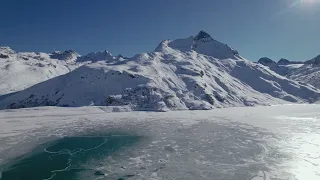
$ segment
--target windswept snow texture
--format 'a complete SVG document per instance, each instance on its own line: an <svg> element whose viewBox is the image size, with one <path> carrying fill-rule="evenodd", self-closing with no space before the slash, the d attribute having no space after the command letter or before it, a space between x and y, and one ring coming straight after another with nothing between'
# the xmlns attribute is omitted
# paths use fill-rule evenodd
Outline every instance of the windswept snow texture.
<svg viewBox="0 0 320 180"><path fill-rule="evenodd" d="M80 65L72 63L72 58L75 58L74 55L70 55L71 52L66 52L62 53L56 52L52 54L42 53L25 52L21 53L17 53L8 47L0 47L0 96L3 95L23 90L29 87L52 78L60 75L65 74L78 67Z"/></svg>
<svg viewBox="0 0 320 180"><path fill-rule="evenodd" d="M16 180L19 175L25 177L41 177L42 170L48 172L46 168L39 168L37 172L26 171L36 163L41 167L41 163L53 162L71 152L69 161L59 163L68 163L67 168L52 172L47 175L53 180L57 180L62 177L71 177L75 180L99 179L162 180L177 179L192 180L196 179L203 180L248 180L281 180L319 180L320 176L320 112L320 105L283 105L279 106L218 109L210 111L192 111L159 113L141 112L119 113L106 113L108 107L92 107L70 108L45 107L39 108L0 111L0 170L3 180L7 180L11 172L15 172L10 180ZM54 153L62 147L66 148L59 153L47 157L44 153ZM59 168L62 164L46 164L45 167ZM42 161L38 162L28 160L37 157L42 157ZM106 144L120 147L111 151ZM135 137L141 137L129 145L125 141L130 142ZM118 144L113 138L120 140ZM23 166L16 166L24 162ZM77 142L82 139L82 143Z"/></svg>

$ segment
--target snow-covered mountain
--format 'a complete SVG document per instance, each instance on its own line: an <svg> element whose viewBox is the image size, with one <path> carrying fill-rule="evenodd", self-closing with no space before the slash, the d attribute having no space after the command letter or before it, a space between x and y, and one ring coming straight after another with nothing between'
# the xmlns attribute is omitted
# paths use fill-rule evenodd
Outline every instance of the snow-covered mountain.
<svg viewBox="0 0 320 180"><path fill-rule="evenodd" d="M320 55L312 59L303 62L301 61L290 61L286 59L280 59L277 63L268 58L262 58L257 62L268 67L275 72L281 75L285 76L290 79L310 84L316 87L316 88L320 88ZM271 61L265 61L265 59L269 59Z"/></svg>
<svg viewBox="0 0 320 180"><path fill-rule="evenodd" d="M86 64L67 74L51 79L8 97L0 103L0 109L11 108L19 108L41 106L85 106L89 105L114 106L126 106L134 110L167 110L196 109L210 109L218 107L265 105L294 102L314 102L320 99L320 91L309 85L291 80L277 74L265 66L251 62L241 57L238 52L226 45L215 40L202 30L197 36L184 39L163 41L153 52L138 54L129 59L120 59L115 58L107 52L100 54L91 54L90 57L100 57L91 59L94 63Z"/></svg>
<svg viewBox="0 0 320 180"><path fill-rule="evenodd" d="M276 62L267 57L262 57L264 58L260 58L258 61L258 63L259 63L266 66L271 67L275 66L278 64Z"/></svg>
<svg viewBox="0 0 320 180"><path fill-rule="evenodd" d="M286 59L282 58L277 62L276 62L271 59L267 57L263 57L258 60L258 63L268 67L273 71L283 76L287 76L288 75L296 69L301 67L302 65L303 67L303 62L300 62L290 61Z"/></svg>
<svg viewBox="0 0 320 180"><path fill-rule="evenodd" d="M77 60L77 62L84 62L88 61L95 62L103 60L111 60L111 61L116 59L117 58L113 56L110 52L106 51L102 52L93 52L88 54L84 56L79 57Z"/></svg>
<svg viewBox="0 0 320 180"><path fill-rule="evenodd" d="M76 51L71 50L67 50L63 52L57 51L49 55L50 57L50 58L54 59L63 60L69 62L74 62L80 57L80 53L79 55Z"/></svg>
<svg viewBox="0 0 320 180"><path fill-rule="evenodd" d="M318 88L320 88L320 55L310 60L306 61L304 65L299 68L298 68L290 74L287 76L290 78L299 81L303 82L308 83Z"/></svg>
<svg viewBox="0 0 320 180"><path fill-rule="evenodd" d="M314 66L306 64L299 68L295 69L292 73L288 75L288 78L298 81L310 84L317 88L320 88L320 66Z"/></svg>
<svg viewBox="0 0 320 180"><path fill-rule="evenodd" d="M197 36L194 37L192 36L188 38L184 39L178 39L173 41L171 40L166 40L160 43L160 45L154 50L157 52L171 53L166 51L172 49L178 50L184 52L192 51L219 59L225 59L229 58L236 59L242 59L242 58L237 51L231 48L227 45L213 39L209 34L204 31L200 31Z"/></svg>
<svg viewBox="0 0 320 180"><path fill-rule="evenodd" d="M116 57L112 56L112 54L107 51L101 52L95 52L82 56L75 51L71 50L67 50L62 52L58 51L52 53L48 53L22 52L16 52L9 47L0 47L0 96L20 91L39 83L55 77L61 75L65 74L85 64L86 64L103 60L112 62L113 61L122 61L128 59L120 55Z"/></svg>
<svg viewBox="0 0 320 180"><path fill-rule="evenodd" d="M60 75L65 74L78 67L80 65L73 62L76 59L77 53L70 51L62 52L64 53L57 52L50 54L45 53L23 52L18 53L8 47L0 47L0 95L7 94L23 90L38 83L45 81L52 78Z"/></svg>
<svg viewBox="0 0 320 180"><path fill-rule="evenodd" d="M318 56L312 59L305 62L305 64L311 65L316 67L320 66L320 55L318 55Z"/></svg>

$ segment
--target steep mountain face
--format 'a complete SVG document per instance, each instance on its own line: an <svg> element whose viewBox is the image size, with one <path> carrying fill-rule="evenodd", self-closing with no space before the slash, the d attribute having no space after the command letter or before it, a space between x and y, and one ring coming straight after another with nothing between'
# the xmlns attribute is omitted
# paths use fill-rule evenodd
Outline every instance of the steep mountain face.
<svg viewBox="0 0 320 180"><path fill-rule="evenodd" d="M41 106L83 106L90 105L113 106L127 106L134 110L156 110L160 111L169 110L196 109L210 109L220 107L266 105L292 102L296 103L305 102L314 102L320 99L320 91L314 87L288 79L277 74L264 66L250 62L242 57L235 51L224 44L212 39L210 35L201 31L197 36L173 41L164 41L156 48L155 52L139 54L129 59L119 60L115 59L86 64L67 74L59 76L15 94L0 102L0 109L11 108L19 108Z"/></svg>
<svg viewBox="0 0 320 180"><path fill-rule="evenodd" d="M169 48L175 49L183 52L192 50L200 54L202 54L213 57L219 59L225 59L229 58L238 59L242 59L242 58L237 51L231 48L227 45L215 40L207 33L203 31L201 31L194 37L192 36L186 39L178 39L173 41L169 40L164 41L157 47L155 51L158 52L164 52Z"/></svg>
<svg viewBox="0 0 320 180"><path fill-rule="evenodd" d="M0 95L7 94L23 90L31 86L41 82L52 78L69 72L80 65L70 63L69 61L64 61L58 60L57 53L53 54L39 53L28 52L18 53L8 47L0 47ZM60 57L66 53L61 53L63 54L59 54L59 58ZM51 59L54 57L55 59Z"/></svg>

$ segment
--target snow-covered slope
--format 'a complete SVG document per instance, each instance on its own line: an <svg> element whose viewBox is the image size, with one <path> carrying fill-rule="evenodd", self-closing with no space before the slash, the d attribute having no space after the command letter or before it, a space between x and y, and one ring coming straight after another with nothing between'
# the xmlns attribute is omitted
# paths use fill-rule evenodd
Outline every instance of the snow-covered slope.
<svg viewBox="0 0 320 180"><path fill-rule="evenodd" d="M57 51L50 53L21 52L16 52L9 47L0 47L0 96L0 100L6 95L19 91L23 90L29 87L52 78L61 75L65 74L83 65L103 60L110 62L119 61L123 61L127 59L127 58L120 55L116 57L112 56L112 54L107 51L101 52L93 52L83 56L72 50L67 50L63 52Z"/></svg>
<svg viewBox="0 0 320 180"><path fill-rule="evenodd" d="M225 59L229 58L238 59L242 59L242 58L237 51L231 48L227 45L215 40L207 33L203 31L200 31L197 36L194 37L192 36L188 38L184 39L178 39L173 41L171 40L166 40L161 43L160 44L156 49L155 51L158 52L164 52L171 53L166 51L172 49L178 50L183 52L192 51L192 50L200 54L205 54L203 55L211 56L218 59Z"/></svg>
<svg viewBox="0 0 320 180"><path fill-rule="evenodd" d="M289 73L288 78L293 79L297 81L304 82L312 85L317 88L320 88L320 66L318 67L317 67L310 65L305 65L297 69L290 74Z"/></svg>
<svg viewBox="0 0 320 180"><path fill-rule="evenodd" d="M154 110L209 109L219 107L264 105L293 102L313 102L319 99L320 92L311 86L286 79L261 65L250 62L241 57L238 53L224 44L214 40L202 31L194 38L181 39L174 41L163 41L155 52L139 54L130 59L122 61L99 61L95 63L85 65L67 74L39 84L9 97L0 103L0 108L18 108L38 106L81 106L92 105L115 106L127 106L134 110ZM210 40L205 47L207 41L202 41L200 37ZM202 45L197 45L201 50L194 48L197 43Z"/></svg>
<svg viewBox="0 0 320 180"><path fill-rule="evenodd" d="M303 62L298 62L290 61L286 59L283 58L281 59L277 62L274 61L269 58L265 57L258 59L258 63L268 67L273 71L283 76L287 76L288 75L293 71L296 69L301 67L302 65L303 67Z"/></svg>
<svg viewBox="0 0 320 180"><path fill-rule="evenodd" d="M69 72L79 66L78 64L74 64L73 61L75 59L73 51L63 52L65 53L56 52L52 54L27 52L18 53L14 51L8 47L0 47L0 96L6 94L15 92L23 90L29 87L38 83L52 78Z"/></svg>
<svg viewBox="0 0 320 180"><path fill-rule="evenodd" d="M299 68L298 68L290 74L287 76L290 78L299 81L303 82L308 83L318 88L320 88L320 55L310 60L305 62L305 64Z"/></svg>
<svg viewBox="0 0 320 180"><path fill-rule="evenodd" d="M313 85L317 88L320 88L320 55L310 60L304 62L300 61L290 61L286 59L281 59L276 63L268 58L262 58L257 62L259 63L270 68L270 69L279 74L285 76L290 79ZM269 59L271 61L265 61L265 59Z"/></svg>
<svg viewBox="0 0 320 180"><path fill-rule="evenodd" d="M72 50L68 50L63 52L58 51L54 52L55 53L50 54L50 58L54 59L63 60L69 62L74 62L81 56L78 53Z"/></svg>
<svg viewBox="0 0 320 180"><path fill-rule="evenodd" d="M84 62L88 61L95 62L103 60L114 60L117 58L113 56L110 52L106 51L103 52L93 52L88 54L84 56L79 57L77 60L77 62Z"/></svg>

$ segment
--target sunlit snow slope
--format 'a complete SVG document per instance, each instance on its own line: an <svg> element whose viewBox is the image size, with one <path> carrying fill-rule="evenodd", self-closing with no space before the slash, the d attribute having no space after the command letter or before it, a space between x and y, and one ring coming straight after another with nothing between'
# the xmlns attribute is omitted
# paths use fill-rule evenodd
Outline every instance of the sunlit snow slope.
<svg viewBox="0 0 320 180"><path fill-rule="evenodd" d="M52 54L28 52L18 53L14 51L8 47L0 47L0 95L7 94L23 90L29 87L52 78L60 75L65 74L78 67L80 65L73 62L74 59L76 59L76 55L70 51L62 53L56 52Z"/></svg>
<svg viewBox="0 0 320 180"><path fill-rule="evenodd" d="M297 62L284 59L279 60L277 63L268 58L262 58L257 62L268 67L275 72L281 75L285 76L290 79L312 85L317 88L320 88L320 55L310 60L302 62L302 61Z"/></svg>
<svg viewBox="0 0 320 180"><path fill-rule="evenodd" d="M169 40L163 41L154 52L139 54L129 59L119 60L113 58L107 61L97 61L83 66L69 73L36 85L23 91L11 96L0 102L0 108L19 108L39 106L84 106L91 105L114 106L125 106L133 110L156 110L160 111L169 110L194 109L210 109L217 107L266 105L284 103L316 102L320 96L319 90L304 83L299 83L279 75L264 66L253 63L243 58L234 50L226 45L215 40L202 30L197 36L173 41ZM91 54L90 57L101 57L101 54ZM105 52L105 56L110 56L109 52Z"/></svg>
<svg viewBox="0 0 320 180"><path fill-rule="evenodd" d="M320 88L320 55L308 61L302 66L291 73L288 77L295 80L303 82L308 83L318 88Z"/></svg>
<svg viewBox="0 0 320 180"><path fill-rule="evenodd" d="M50 79L67 73L85 64L89 63L103 60L116 61L121 61L126 59L122 56L114 57L108 51L101 52L93 52L83 56L79 55L76 51L69 50L62 52L57 51L52 53L19 52L16 52L9 47L0 47L0 95L8 95L15 92L23 90L34 85ZM0 100L2 99L0 96Z"/></svg>

